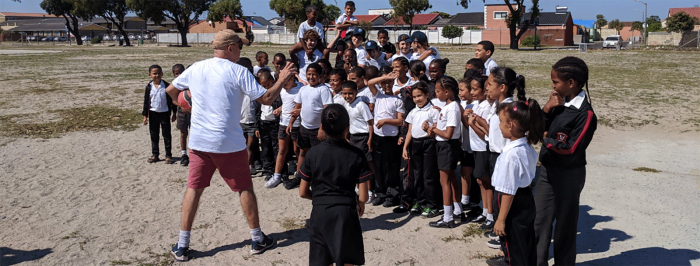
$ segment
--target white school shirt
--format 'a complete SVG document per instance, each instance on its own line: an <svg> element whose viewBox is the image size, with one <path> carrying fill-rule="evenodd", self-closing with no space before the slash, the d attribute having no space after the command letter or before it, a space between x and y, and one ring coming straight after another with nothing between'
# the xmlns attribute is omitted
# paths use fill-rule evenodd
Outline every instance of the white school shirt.
<svg viewBox="0 0 700 266"><path fill-rule="evenodd" d="M334 95L333 89L329 86L329 90L332 96L333 103L343 105L347 102L346 101L342 96L341 92L338 93Z"/></svg>
<svg viewBox="0 0 700 266"><path fill-rule="evenodd" d="M409 63L413 57L413 54L410 50L408 54L402 54L401 51L397 51L397 54L395 54L389 59L386 61L390 64L393 64L393 62L396 58L401 57L403 57L409 60Z"/></svg>
<svg viewBox="0 0 700 266"><path fill-rule="evenodd" d="M392 92L395 93L401 90L402 88L409 87L417 83L419 81L414 81L409 77L407 81L403 86L401 85L399 85L398 78L394 80L394 82L392 88Z"/></svg>
<svg viewBox="0 0 700 266"><path fill-rule="evenodd" d="M367 54L366 50L362 47L357 47L355 49L357 57L357 61L358 65L360 65L367 66L368 62L367 58Z"/></svg>
<svg viewBox="0 0 700 266"><path fill-rule="evenodd" d="M245 95L244 94L243 101L241 111L241 116L240 123L247 124L252 124L256 123L257 120L255 114L257 105L257 101L253 100L251 100L249 96Z"/></svg>
<svg viewBox="0 0 700 266"><path fill-rule="evenodd" d="M261 105L261 114L260 119L263 121L274 121L275 119L275 115L273 114L274 110L274 108L270 105Z"/></svg>
<svg viewBox="0 0 700 266"><path fill-rule="evenodd" d="M218 153L231 153L246 149L246 142L239 122L241 117L241 108L244 103L243 96L247 95L251 100L255 100L265 94L267 90L257 83L251 72L247 69L226 59L218 58L211 58L194 63L172 82L173 86L180 90L190 89L192 96L192 102L191 125L189 143L191 149L205 152Z"/></svg>
<svg viewBox="0 0 700 266"><path fill-rule="evenodd" d="M368 87L366 87L358 89L357 98L359 98L367 104L371 104L375 103L376 99L376 98Z"/></svg>
<svg viewBox="0 0 700 266"><path fill-rule="evenodd" d="M323 25L319 22L317 21L315 25L313 27L308 24L308 20L301 23L298 28L298 33L297 37L300 39L304 39L304 33L308 30L312 29L316 31L319 35L321 40L325 38L323 29Z"/></svg>
<svg viewBox="0 0 700 266"><path fill-rule="evenodd" d="M528 144L526 138L524 137L513 141L508 141L504 147L502 153L498 158L495 164L492 180L492 184L496 191L511 195L515 195L518 188L528 187L531 183L535 176L538 154L532 146Z"/></svg>
<svg viewBox="0 0 700 266"><path fill-rule="evenodd" d="M348 17L346 13L345 13L336 19L336 25L341 24L346 21L358 21L358 19L354 16L352 16ZM355 29L355 26L349 26L347 29L347 31L351 31Z"/></svg>
<svg viewBox="0 0 700 266"><path fill-rule="evenodd" d="M357 97L353 103L346 103L344 106L348 112L349 117L350 121L349 130L350 134L354 134L369 133L369 129L367 121L374 119L371 112L369 109L368 105L358 98Z"/></svg>
<svg viewBox="0 0 700 266"><path fill-rule="evenodd" d="M302 107L300 115L301 121L302 119L301 125L307 129L318 129L321 125L321 115L325 105L333 104L332 96L328 88L323 84L319 84L318 86L314 87L307 85L301 88L294 101L296 103L301 103Z"/></svg>
<svg viewBox="0 0 700 266"><path fill-rule="evenodd" d="M427 70L429 67L429 66L434 59L441 59L440 55L436 48L432 47L428 48L431 50L433 50L434 53L426 57L423 61ZM410 61L417 60L421 55L422 54L415 53L414 52Z"/></svg>
<svg viewBox="0 0 700 266"><path fill-rule="evenodd" d="M257 76L258 72L262 69L266 69L270 70L271 73L274 78L274 72L272 72L272 71L268 66L260 67L256 65L256 66L253 67L253 72L254 76L258 77Z"/></svg>
<svg viewBox="0 0 700 266"><path fill-rule="evenodd" d="M282 107L280 117L280 125L284 126L288 126L291 118L291 111L293 111L295 104L294 100L299 92L303 85L302 83L297 83L295 87L288 89L290 90L282 89L280 95L282 102ZM299 127L300 123L301 123L300 119L296 119L292 126L295 127Z"/></svg>
<svg viewBox="0 0 700 266"><path fill-rule="evenodd" d="M440 113L432 104L429 103L421 108L417 106L411 110L405 120L408 123L412 124L412 128L411 132L412 138L419 138L428 137L428 133L422 129L423 122L427 121L431 125L435 123L438 120Z"/></svg>
<svg viewBox="0 0 700 266"><path fill-rule="evenodd" d="M459 124L462 126L461 131L461 147L463 151L468 151L466 152L472 153L472 150L470 144L470 139L471 131L469 125L468 125L461 123ZM475 105L471 103L467 103L467 101L461 101L460 104L463 110L476 108L475 107ZM460 115L460 123L461 121L461 113Z"/></svg>
<svg viewBox="0 0 700 266"><path fill-rule="evenodd" d="M299 73L298 71L299 76L303 81L307 82L306 76L306 72L308 67L310 64L318 62L322 57L323 56L322 52L317 49L313 51L314 58L309 58L305 51L300 51L296 54L299 60Z"/></svg>
<svg viewBox="0 0 700 266"><path fill-rule="evenodd" d="M500 127L500 118L497 111L496 106L499 104L509 103L513 101L512 97L505 98L501 103L494 102L492 109L491 117L489 120L489 151L497 153L501 153L503 148L506 144L506 140L503 136Z"/></svg>
<svg viewBox="0 0 700 266"><path fill-rule="evenodd" d="M381 52L380 56L376 59L371 58L371 56L369 56L369 59L366 59L366 66L374 66L378 68L379 69L384 66L390 66L390 62L389 64L385 59L386 55L384 52Z"/></svg>
<svg viewBox="0 0 700 266"><path fill-rule="evenodd" d="M491 72L491 70L499 66L497 64L494 60L493 61L490 57L484 64L485 68L484 71L484 75L489 76Z"/></svg>
<svg viewBox="0 0 700 266"><path fill-rule="evenodd" d="M381 120L388 119L396 119L398 113L405 114L405 109L403 105L403 101L397 96L388 95L384 94L377 94L374 110L375 119L374 124L374 133L379 136L385 137L386 136L397 136L399 132L399 127L387 124L384 124L381 129L376 126L377 122Z"/></svg>
<svg viewBox="0 0 700 266"><path fill-rule="evenodd" d="M481 139L476 133L473 128L469 127L469 134L470 148L474 151L485 152L487 145L487 136L485 136L485 139ZM490 115L490 105L487 100L484 100L475 104L473 110L475 114L485 119Z"/></svg>
<svg viewBox="0 0 700 266"><path fill-rule="evenodd" d="M433 98L432 100L431 98L431 103L435 106L440 107L438 108L443 108L446 104L446 102L445 101L441 101L437 98Z"/></svg>
<svg viewBox="0 0 700 266"><path fill-rule="evenodd" d="M160 83L157 87L153 85L153 82L150 83L151 87L150 94L150 111L159 112L169 112L166 95L166 88L162 79Z"/></svg>
<svg viewBox="0 0 700 266"><path fill-rule="evenodd" d="M461 115L460 108L459 104L455 101L442 107L437 122L436 128L443 131L447 129L447 127L454 127L453 133L450 139L459 139L461 135ZM448 139L443 138L440 136L436 135L436 141L447 141Z"/></svg>

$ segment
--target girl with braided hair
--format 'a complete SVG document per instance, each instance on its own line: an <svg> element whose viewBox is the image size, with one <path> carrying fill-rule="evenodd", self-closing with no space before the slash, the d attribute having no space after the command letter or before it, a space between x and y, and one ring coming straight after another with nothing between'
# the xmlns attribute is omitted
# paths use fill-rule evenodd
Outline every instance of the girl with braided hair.
<svg viewBox="0 0 700 266"><path fill-rule="evenodd" d="M590 96L586 94L588 87L588 67L584 61L575 57L565 57L553 65L551 72L553 90L548 101L543 108L545 115L545 129L544 138L539 158L542 166L541 173L535 191L536 216L535 223L535 231L537 239L537 265L548 265L548 251L553 232L554 242L554 264L559 265L574 265L576 261L576 243L580 193L584 186L586 174L586 150L592 139L597 126L597 118L590 103ZM552 226L556 219L557 226L552 233Z"/></svg>

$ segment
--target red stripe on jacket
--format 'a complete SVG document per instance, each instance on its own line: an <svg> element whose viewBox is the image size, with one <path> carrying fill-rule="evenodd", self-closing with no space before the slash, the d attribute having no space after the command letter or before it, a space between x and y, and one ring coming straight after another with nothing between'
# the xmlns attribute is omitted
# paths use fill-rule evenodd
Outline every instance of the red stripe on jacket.
<svg viewBox="0 0 700 266"><path fill-rule="evenodd" d="M559 154L566 155L568 155L573 154L585 135L589 127L592 120L593 115L593 111L589 110L588 111L588 115L583 130L574 144L570 149L561 149L557 148L553 145L551 143L547 145L547 148Z"/></svg>

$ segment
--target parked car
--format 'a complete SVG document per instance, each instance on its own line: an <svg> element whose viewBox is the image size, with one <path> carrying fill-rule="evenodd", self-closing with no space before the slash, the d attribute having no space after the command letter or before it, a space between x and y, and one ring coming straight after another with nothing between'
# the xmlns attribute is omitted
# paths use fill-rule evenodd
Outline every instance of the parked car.
<svg viewBox="0 0 700 266"><path fill-rule="evenodd" d="M127 37L131 40L136 40L136 36L134 35L130 35Z"/></svg>
<svg viewBox="0 0 700 266"><path fill-rule="evenodd" d="M83 42L86 42L90 41L90 37L88 36L82 36L81 39Z"/></svg>
<svg viewBox="0 0 700 266"><path fill-rule="evenodd" d="M603 48L615 48L620 47L622 43L622 39L620 35L611 35L606 38L603 43Z"/></svg>
<svg viewBox="0 0 700 266"><path fill-rule="evenodd" d="M53 37L45 37L40 40L43 42L48 42L53 41Z"/></svg>
<svg viewBox="0 0 700 266"><path fill-rule="evenodd" d="M61 42L66 42L69 40L65 37L56 37L55 36L54 41Z"/></svg>
<svg viewBox="0 0 700 266"><path fill-rule="evenodd" d="M29 41L36 41L40 39L40 37L38 36L28 36L27 39Z"/></svg>

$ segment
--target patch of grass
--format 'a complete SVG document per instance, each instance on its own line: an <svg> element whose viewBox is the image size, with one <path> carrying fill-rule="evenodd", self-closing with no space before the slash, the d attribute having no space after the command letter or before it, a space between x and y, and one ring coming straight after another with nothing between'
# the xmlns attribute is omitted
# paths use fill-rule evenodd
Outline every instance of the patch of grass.
<svg viewBox="0 0 700 266"><path fill-rule="evenodd" d="M209 228L210 226L211 228L211 224L207 223L203 223L205 224L201 224L198 226L193 227L192 230L205 229Z"/></svg>
<svg viewBox="0 0 700 266"><path fill-rule="evenodd" d="M115 130L122 130L131 131L138 128L138 123L142 121L142 117L137 111L112 107L94 106L92 107L86 107L49 111L51 113L56 113L62 118L58 121L51 122L25 123L19 123L14 120L21 118L25 118L29 115L14 115L0 116L0 133L7 136L14 137L32 137L49 138L58 137L66 133L78 131Z"/></svg>
<svg viewBox="0 0 700 266"><path fill-rule="evenodd" d="M166 250L161 246L164 252L160 253L156 253L149 248L147 248L141 252L147 254L149 258L141 259L143 258L136 259L137 265L142 266L165 266L172 265L175 261L173 257L171 256L170 252Z"/></svg>
<svg viewBox="0 0 700 266"><path fill-rule="evenodd" d="M412 231L417 232L421 230L421 227L418 227L416 228Z"/></svg>
<svg viewBox="0 0 700 266"><path fill-rule="evenodd" d="M656 169L645 167L636 167L638 168L634 168L633 171L644 172L658 173L662 171Z"/></svg>
<svg viewBox="0 0 700 266"><path fill-rule="evenodd" d="M278 260L272 261L271 264L273 266L275 266L279 264L286 264L286 261L280 259Z"/></svg>
<svg viewBox="0 0 700 266"><path fill-rule="evenodd" d="M471 243L472 239L470 238L463 237L459 237L455 235L449 235L451 236L443 237L442 236L441 240L447 243L454 241L461 241L467 243Z"/></svg>
<svg viewBox="0 0 700 266"><path fill-rule="evenodd" d="M497 254L483 254L479 252L477 252L477 253L471 256L470 255L470 259L475 259L486 260L494 258L498 256Z"/></svg>
<svg viewBox="0 0 700 266"><path fill-rule="evenodd" d="M80 231L76 231L72 232L68 235L61 237L62 240L64 240L72 238L77 238L79 235Z"/></svg>
<svg viewBox="0 0 700 266"><path fill-rule="evenodd" d="M145 93L145 89L136 89L135 88L134 93L139 94L143 94Z"/></svg>
<svg viewBox="0 0 700 266"><path fill-rule="evenodd" d="M112 260L114 261L110 261L111 265L129 265L133 263L131 261L117 260Z"/></svg>
<svg viewBox="0 0 700 266"><path fill-rule="evenodd" d="M84 250L84 246L92 239L98 238L95 236L85 236L80 233L80 231L73 231L75 232L71 232L69 235L62 237L61 236L61 240L65 240L73 238L77 238L81 241L78 242L80 250Z"/></svg>
<svg viewBox="0 0 700 266"><path fill-rule="evenodd" d="M306 226L304 222L296 218L284 218L284 219L280 221L280 220L277 221L280 225L285 231L290 231L292 230L305 228Z"/></svg>
<svg viewBox="0 0 700 266"><path fill-rule="evenodd" d="M409 259L405 259L401 261L398 261L393 264L396 266L406 264L412 266L414 266L419 262L414 259L415 258L411 258Z"/></svg>
<svg viewBox="0 0 700 266"><path fill-rule="evenodd" d="M482 237L485 232L487 232L487 230L485 230L481 229L479 225L475 224L469 224L468 226L463 229L463 237Z"/></svg>

